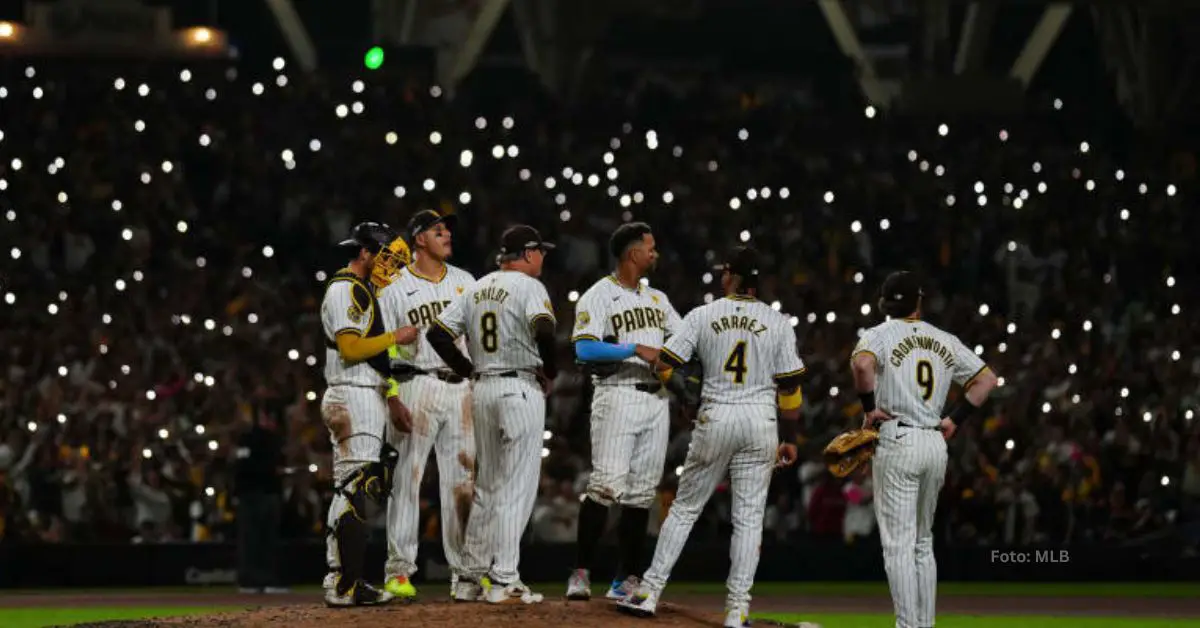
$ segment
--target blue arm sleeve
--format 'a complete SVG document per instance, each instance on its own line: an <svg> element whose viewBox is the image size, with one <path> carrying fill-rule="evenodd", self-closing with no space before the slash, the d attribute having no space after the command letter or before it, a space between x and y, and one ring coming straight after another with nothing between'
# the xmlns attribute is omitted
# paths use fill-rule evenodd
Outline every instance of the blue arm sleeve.
<svg viewBox="0 0 1200 628"><path fill-rule="evenodd" d="M576 357L582 362L596 362L619 361L634 356L635 344L615 344L589 339L584 339L574 342Z"/></svg>

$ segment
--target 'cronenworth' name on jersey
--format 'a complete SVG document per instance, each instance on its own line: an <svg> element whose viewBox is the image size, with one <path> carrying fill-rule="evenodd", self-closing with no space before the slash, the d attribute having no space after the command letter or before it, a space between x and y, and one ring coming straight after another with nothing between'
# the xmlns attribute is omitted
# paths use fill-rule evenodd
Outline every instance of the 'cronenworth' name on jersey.
<svg viewBox="0 0 1200 628"><path fill-rule="evenodd" d="M877 375L875 390L876 407L902 422L916 427L937 428L943 417L943 406L952 381L965 387L986 368L986 364L956 336L922 320L897 318L886 321L865 331L854 349L851 359L864 352L875 356Z"/></svg>

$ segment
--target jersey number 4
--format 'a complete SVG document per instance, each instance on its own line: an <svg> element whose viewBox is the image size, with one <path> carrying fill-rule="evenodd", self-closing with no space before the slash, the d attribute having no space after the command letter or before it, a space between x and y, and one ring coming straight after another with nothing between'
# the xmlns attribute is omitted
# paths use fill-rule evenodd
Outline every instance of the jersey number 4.
<svg viewBox="0 0 1200 628"><path fill-rule="evenodd" d="M497 317L494 312L484 312L480 317L479 321L480 333L480 339L482 347L487 353L495 353L498 349L498 330Z"/></svg>
<svg viewBox="0 0 1200 628"><path fill-rule="evenodd" d="M746 351L747 349L745 341L738 341L733 348L723 366L724 371L732 374L733 382L737 384L743 384L747 370L746 361Z"/></svg>
<svg viewBox="0 0 1200 628"><path fill-rule="evenodd" d="M916 365L916 380L918 385L921 389L921 395L923 400L927 401L931 399L934 387L934 376L932 364L926 360L919 360Z"/></svg>

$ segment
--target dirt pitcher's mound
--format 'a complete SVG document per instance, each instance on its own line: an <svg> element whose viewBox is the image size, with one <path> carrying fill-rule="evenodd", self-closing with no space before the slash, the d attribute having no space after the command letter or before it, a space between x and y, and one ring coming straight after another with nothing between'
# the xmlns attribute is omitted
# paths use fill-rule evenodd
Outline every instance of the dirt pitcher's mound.
<svg viewBox="0 0 1200 628"><path fill-rule="evenodd" d="M374 608L331 609L321 605L301 605L260 608L237 612L156 620L118 621L77 625L76 628L186 627L248 628L252 627L291 628L317 627L324 628L357 626L375 628L382 626L472 626L483 628L587 627L593 628L686 626L692 628L722 626L723 615L662 603L653 622L621 612L613 603L605 601L569 602L562 599L551 599L536 605L492 605L481 603L457 604L447 601L399 603Z"/></svg>

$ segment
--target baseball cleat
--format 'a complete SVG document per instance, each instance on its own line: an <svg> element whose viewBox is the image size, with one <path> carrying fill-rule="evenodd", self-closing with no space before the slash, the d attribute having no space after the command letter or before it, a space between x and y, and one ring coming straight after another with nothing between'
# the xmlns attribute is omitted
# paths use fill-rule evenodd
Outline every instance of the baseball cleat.
<svg viewBox="0 0 1200 628"><path fill-rule="evenodd" d="M493 604L534 604L541 603L544 598L542 594L533 592L520 581L507 584L492 581L491 586L487 588L485 596L486 602Z"/></svg>
<svg viewBox="0 0 1200 628"><path fill-rule="evenodd" d="M617 602L618 609L630 614L642 617L652 617L656 614L656 610L659 593L648 586L643 584L634 590L626 597Z"/></svg>
<svg viewBox="0 0 1200 628"><path fill-rule="evenodd" d="M384 586L385 591L397 598L408 599L415 598L417 594L416 589L407 576L397 575L387 579Z"/></svg>
<svg viewBox="0 0 1200 628"><path fill-rule="evenodd" d="M334 588L326 589L324 598L326 606L336 608L383 605L393 600L394 596L386 591L382 591L361 580L359 580L344 593L338 594Z"/></svg>
<svg viewBox="0 0 1200 628"><path fill-rule="evenodd" d="M573 572L569 578L566 596L567 600L585 601L589 600L591 596L589 573L587 569L578 569Z"/></svg>
<svg viewBox="0 0 1200 628"><path fill-rule="evenodd" d="M747 607L735 607L727 610L726 616L723 624L724 628L745 628L751 626L749 619Z"/></svg>
<svg viewBox="0 0 1200 628"><path fill-rule="evenodd" d="M641 582L639 578L634 575L630 575L624 581L614 580L606 594L606 598L610 600L622 600L637 590Z"/></svg>
<svg viewBox="0 0 1200 628"><path fill-rule="evenodd" d="M452 598L454 602L472 602L485 601L486 597L486 590L484 586L467 578L459 578L452 584Z"/></svg>

